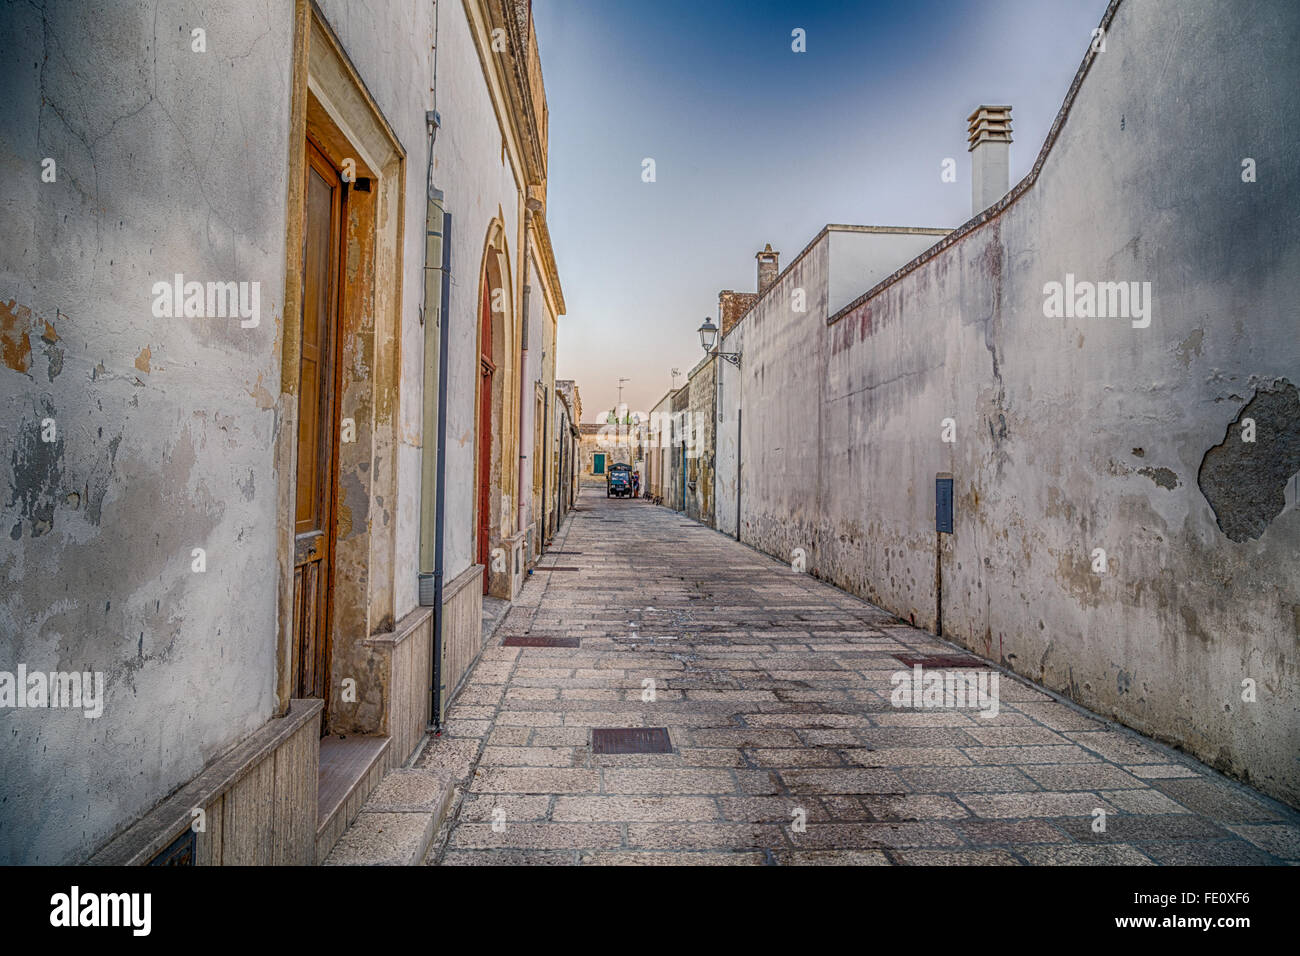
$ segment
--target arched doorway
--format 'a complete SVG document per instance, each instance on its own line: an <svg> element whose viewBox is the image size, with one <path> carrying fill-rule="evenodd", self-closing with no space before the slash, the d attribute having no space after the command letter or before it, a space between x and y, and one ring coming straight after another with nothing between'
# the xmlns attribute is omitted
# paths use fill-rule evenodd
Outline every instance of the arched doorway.
<svg viewBox="0 0 1300 956"><path fill-rule="evenodd" d="M514 334L510 314L512 298L509 258L502 221L499 215L489 226L485 240L478 295L478 379L474 532L476 563L484 566L484 595L511 598L514 547L511 503L514 481L511 465L516 459L510 410L516 404Z"/></svg>
<svg viewBox="0 0 1300 956"><path fill-rule="evenodd" d="M493 350L493 318L491 308L491 292L488 271L485 269L481 282L480 296L479 349L480 370L479 391L477 486L477 561L485 566L482 586L484 595L488 594L491 568L491 557L490 553L492 448L493 440L493 388L496 366Z"/></svg>

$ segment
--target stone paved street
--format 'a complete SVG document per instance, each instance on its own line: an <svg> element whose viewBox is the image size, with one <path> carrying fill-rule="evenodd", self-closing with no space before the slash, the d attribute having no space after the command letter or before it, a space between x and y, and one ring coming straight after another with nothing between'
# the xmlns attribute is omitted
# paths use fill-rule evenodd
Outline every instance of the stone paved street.
<svg viewBox="0 0 1300 956"><path fill-rule="evenodd" d="M462 780L452 808L427 860L439 864L539 863L864 864L1256 864L1300 861L1300 826L1294 813L1189 761L1002 674L999 714L989 719L972 709L903 710L890 705L890 675L904 668L894 654L958 653L956 649L861 601L663 508L638 500L610 500L590 485L542 564L578 570L538 570L504 620L456 703L441 737L430 742L417 766L450 770ZM593 755L592 728L667 727L671 754ZM579 637L580 648L503 647L509 635ZM1105 811L1105 832L1093 832L1096 810ZM654 702L643 700L647 680L654 681Z"/></svg>

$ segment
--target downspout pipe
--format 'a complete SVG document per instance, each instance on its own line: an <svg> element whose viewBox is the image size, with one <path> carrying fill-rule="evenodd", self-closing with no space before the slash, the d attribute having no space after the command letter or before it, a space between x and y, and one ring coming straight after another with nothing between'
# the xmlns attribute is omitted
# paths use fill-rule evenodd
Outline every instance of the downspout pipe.
<svg viewBox="0 0 1300 956"><path fill-rule="evenodd" d="M430 719L432 726L439 727L441 715L441 667L444 623L443 619L446 446L449 336L448 332L451 246L450 239L451 217L445 210L443 192L430 184L427 191L424 273L424 370L422 430L421 497L418 586L419 604L433 608L433 627ZM434 113L430 118L436 134L438 119ZM432 380L436 366L436 389ZM435 302L436 312L428 305Z"/></svg>
<svg viewBox="0 0 1300 956"><path fill-rule="evenodd" d="M451 217L446 213L443 192L432 184L433 154L441 121L437 108L437 68L439 3L434 0L431 77L432 107L425 115L429 133L426 175L426 238L424 254L424 281L421 321L425 329L422 394L421 505L417 588L420 606L433 606L433 632L431 652L430 725L438 729L441 723L442 679L445 497L448 360L449 338L446 325L449 314ZM437 385L434 389L429 379L437 357ZM435 301L437 310L430 322L429 307Z"/></svg>
<svg viewBox="0 0 1300 956"><path fill-rule="evenodd" d="M441 663L444 638L445 528L446 494L447 402L449 351L449 332L445 319L440 329L439 384L437 437L437 491L435 509L435 551L436 555L435 578L435 593L434 692L435 722L440 728L441 722L442 678ZM451 236L452 218L449 213L444 215L444 240L442 254L441 317L449 316L449 300L451 280Z"/></svg>
<svg viewBox="0 0 1300 956"><path fill-rule="evenodd" d="M529 346L529 315L530 285L525 281L522 294L522 322L519 379L518 436L519 447L518 466L517 507L517 531L524 532L527 527L527 506L526 490L531 498L531 483L528 479L527 470L528 457L526 439L527 412L531 397L526 390ZM530 554L524 558L526 564L531 558ZM528 247L525 239L525 256ZM529 267L525 259L525 271Z"/></svg>
<svg viewBox="0 0 1300 956"><path fill-rule="evenodd" d="M528 411L532 403L532 397L526 390L528 363L530 319L529 310L531 288L529 280L531 268L530 247L530 234L532 215L532 199L525 205L522 276L523 281L522 298L521 343L518 379L519 383L518 432L519 453L517 495L517 532L523 533L527 527L527 510L532 494L531 479L527 472L528 457L526 441L527 437ZM525 557L525 565L530 565L532 557L531 553Z"/></svg>
<svg viewBox="0 0 1300 956"><path fill-rule="evenodd" d="M421 605L432 604L434 610L433 661L431 717L434 726L440 726L443 676L441 667L444 638L445 530L446 492L447 402L450 331L447 326L451 277L451 238L452 216L444 212L442 219L442 237L439 274L440 287L438 371L435 478L436 483L433 516L431 591L426 601L426 577L422 570L420 582ZM422 545L428 511L427 507L422 513ZM422 547L422 568L426 562Z"/></svg>
<svg viewBox="0 0 1300 956"><path fill-rule="evenodd" d="M550 534L549 519L548 513L550 504L548 494L547 470L551 460L549 441L550 396L548 388L544 384L542 388L543 396L542 449L542 462L541 531L542 541L538 543L540 552Z"/></svg>
<svg viewBox="0 0 1300 956"><path fill-rule="evenodd" d="M421 497L422 501L419 546L419 593L421 606L438 606L434 598L435 577L441 564L441 550L437 541L440 528L435 509L435 501L442 493L442 447L439 432L445 422L445 356L447 335L444 327L447 315L446 294L450 285L447 279L449 245L445 236L447 221L442 190L429 187L426 206L426 234L424 271L425 325L423 365L424 371L422 430Z"/></svg>
<svg viewBox="0 0 1300 956"><path fill-rule="evenodd" d="M435 728L441 721L441 666L443 639L444 539L448 357L449 339L447 326L450 284L450 216L445 213L442 191L430 186L426 211L425 284L426 303L438 302L437 310L431 317L426 306L424 365L421 503L418 588L419 604L433 607L433 631L430 718ZM437 386L433 388L432 373L436 366Z"/></svg>

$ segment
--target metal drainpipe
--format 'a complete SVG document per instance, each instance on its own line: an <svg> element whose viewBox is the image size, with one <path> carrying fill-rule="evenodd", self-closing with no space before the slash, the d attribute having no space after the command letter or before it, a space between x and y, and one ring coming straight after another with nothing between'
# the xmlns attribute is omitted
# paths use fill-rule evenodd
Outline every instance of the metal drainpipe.
<svg viewBox="0 0 1300 956"><path fill-rule="evenodd" d="M542 451L542 484L541 507L541 542L539 542L539 552L545 544L549 530L548 514L547 514L549 502L548 495L547 467L551 459L548 441L549 417L549 390L544 384L542 388L543 394Z"/></svg>
<svg viewBox="0 0 1300 956"><path fill-rule="evenodd" d="M443 644L444 528L446 463L445 450L449 335L447 325L449 313L451 216L445 212L444 195L432 182L433 152L441 120L436 108L438 19L439 4L435 2L433 10L432 107L426 114L429 136L426 176L426 240L424 254L424 281L421 322L425 326L422 439L420 539L417 588L420 606L433 606L433 635L431 652L430 723L435 728L440 727L441 683L441 652ZM436 393L429 378L436 353L438 366ZM429 304L437 301L437 311L430 322ZM431 448L436 448L436 455L429 455Z"/></svg>
<svg viewBox="0 0 1300 956"><path fill-rule="evenodd" d="M521 342L519 376L520 388L518 414L518 431L519 453L517 496L517 532L525 532L527 509L525 495L528 456L525 452L525 433L526 411L530 403L530 396L526 394L525 386L529 345L529 313L530 287L529 280L530 256L529 228L533 211L525 207L522 278L524 282L522 294ZM525 566L531 558L529 554L525 559Z"/></svg>
<svg viewBox="0 0 1300 956"><path fill-rule="evenodd" d="M441 354L445 345L446 307L444 297L447 290L445 226L448 218L445 214L443 193L430 185L426 205L426 236L424 270L424 364L421 482L421 506L419 548L419 593L421 606L437 606L434 597L436 574L441 558L436 539L437 525L432 504L442 487L440 466L435 454L430 454L437 446L436 424L444 415L445 405L441 393L445 386ZM436 388L434 382L435 367L438 373ZM430 308L430 303L437 303L434 310Z"/></svg>
<svg viewBox="0 0 1300 956"><path fill-rule="evenodd" d="M737 417L736 468L736 515L737 523L736 540L741 542L741 496L742 450L742 423L743 409L737 408Z"/></svg>
<svg viewBox="0 0 1300 956"><path fill-rule="evenodd" d="M681 510L684 515L686 514L686 446L684 438L683 440L681 458Z"/></svg>
<svg viewBox="0 0 1300 956"><path fill-rule="evenodd" d="M447 404L449 345L448 322L444 319L441 325L440 334L437 440L437 479L435 513L435 548L436 562L434 574L435 590L435 624L433 654L433 721L439 728L441 723L442 677L441 660L444 620L443 602L445 559L446 462ZM452 217L448 212L444 217L444 239L442 253L442 279L440 316L449 316L449 299L451 280L451 251Z"/></svg>

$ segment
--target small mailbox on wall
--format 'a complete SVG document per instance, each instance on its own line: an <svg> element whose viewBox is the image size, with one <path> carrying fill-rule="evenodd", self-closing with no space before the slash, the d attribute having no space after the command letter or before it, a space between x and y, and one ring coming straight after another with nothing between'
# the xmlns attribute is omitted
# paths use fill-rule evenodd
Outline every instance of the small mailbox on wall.
<svg viewBox="0 0 1300 956"><path fill-rule="evenodd" d="M953 494L953 478L947 474L941 474L936 477L935 510L936 532L952 534L953 530L954 509Z"/></svg>

